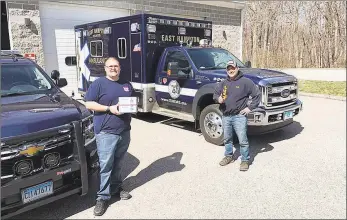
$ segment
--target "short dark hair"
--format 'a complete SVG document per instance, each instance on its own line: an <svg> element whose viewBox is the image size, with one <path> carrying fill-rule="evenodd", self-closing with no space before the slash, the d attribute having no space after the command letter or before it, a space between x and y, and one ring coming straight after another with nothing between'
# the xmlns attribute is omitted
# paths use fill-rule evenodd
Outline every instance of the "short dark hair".
<svg viewBox="0 0 347 220"><path fill-rule="evenodd" d="M105 60L105 64L108 60L112 59L116 60L119 64L120 62L118 61L120 60L115 57L109 57Z"/></svg>

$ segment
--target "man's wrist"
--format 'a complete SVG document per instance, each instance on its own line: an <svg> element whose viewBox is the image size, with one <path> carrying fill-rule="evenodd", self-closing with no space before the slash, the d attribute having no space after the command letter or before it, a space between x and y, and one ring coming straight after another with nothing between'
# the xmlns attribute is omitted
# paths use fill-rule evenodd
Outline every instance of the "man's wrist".
<svg viewBox="0 0 347 220"><path fill-rule="evenodd" d="M108 114L110 112L110 108L111 107L107 106L106 111Z"/></svg>

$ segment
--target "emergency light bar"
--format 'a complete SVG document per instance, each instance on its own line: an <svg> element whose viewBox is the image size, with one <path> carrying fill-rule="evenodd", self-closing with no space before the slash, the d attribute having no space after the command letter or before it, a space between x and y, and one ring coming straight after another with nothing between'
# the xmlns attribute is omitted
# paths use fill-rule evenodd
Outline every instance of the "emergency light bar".
<svg viewBox="0 0 347 220"><path fill-rule="evenodd" d="M148 19L148 23L153 24L164 24L176 26L192 27L199 28L203 28L212 29L212 23L202 23L192 22L181 20L161 19L163 18L158 19L158 18L149 17Z"/></svg>

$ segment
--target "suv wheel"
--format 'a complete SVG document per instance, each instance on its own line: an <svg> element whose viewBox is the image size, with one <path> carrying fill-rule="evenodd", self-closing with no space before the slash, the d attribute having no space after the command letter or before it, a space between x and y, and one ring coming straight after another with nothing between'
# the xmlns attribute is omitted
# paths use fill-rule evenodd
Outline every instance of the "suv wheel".
<svg viewBox="0 0 347 220"><path fill-rule="evenodd" d="M212 104L203 109L201 113L199 121L201 130L204 137L207 142L217 145L223 145L223 133L222 118L222 114L220 110L219 109L219 105L217 104Z"/></svg>

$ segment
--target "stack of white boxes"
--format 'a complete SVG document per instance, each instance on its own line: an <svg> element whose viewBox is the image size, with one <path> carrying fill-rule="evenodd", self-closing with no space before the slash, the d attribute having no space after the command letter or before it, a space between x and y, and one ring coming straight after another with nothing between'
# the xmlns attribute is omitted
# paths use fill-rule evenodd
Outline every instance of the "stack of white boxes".
<svg viewBox="0 0 347 220"><path fill-rule="evenodd" d="M138 109L138 97L119 97L119 103L118 101L119 107L119 112L122 113L137 113Z"/></svg>

